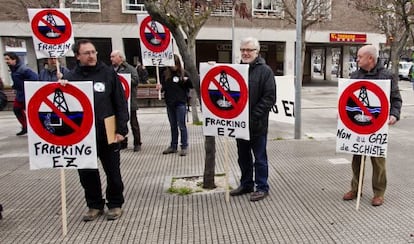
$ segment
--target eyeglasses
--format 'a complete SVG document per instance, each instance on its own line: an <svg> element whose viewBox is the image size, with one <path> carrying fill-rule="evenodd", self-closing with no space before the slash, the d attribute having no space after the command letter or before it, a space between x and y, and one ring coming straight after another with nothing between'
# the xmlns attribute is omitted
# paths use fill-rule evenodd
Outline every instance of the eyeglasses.
<svg viewBox="0 0 414 244"><path fill-rule="evenodd" d="M240 52L249 52L249 53L258 50L256 49L242 48L240 48Z"/></svg>
<svg viewBox="0 0 414 244"><path fill-rule="evenodd" d="M98 52L96 51L89 51L85 52L79 54L81 55L88 56L94 56L98 54Z"/></svg>

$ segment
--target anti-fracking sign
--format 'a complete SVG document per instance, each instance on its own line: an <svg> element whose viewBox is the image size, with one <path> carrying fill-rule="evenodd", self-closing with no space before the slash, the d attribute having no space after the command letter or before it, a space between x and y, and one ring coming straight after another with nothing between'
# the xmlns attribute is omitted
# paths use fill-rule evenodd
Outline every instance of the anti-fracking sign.
<svg viewBox="0 0 414 244"><path fill-rule="evenodd" d="M144 66L174 66L173 47L172 40L172 36L168 28L160 23L154 20L148 15L137 15L137 17L139 28L139 33L141 48L142 62Z"/></svg>
<svg viewBox="0 0 414 244"><path fill-rule="evenodd" d="M388 123L390 107L389 103L390 85L390 80L371 80L349 79L339 79L338 86L338 119L336 151L361 155L380 157L386 157L388 141Z"/></svg>
<svg viewBox="0 0 414 244"><path fill-rule="evenodd" d="M91 168L97 168L97 152L96 147L92 82L70 82L70 84L63 86L56 82L41 82L27 81L25 84L26 107L28 123L28 141L31 169L50 168L66 168L70 169Z"/></svg>
<svg viewBox="0 0 414 244"><path fill-rule="evenodd" d="M223 136L235 138L239 138L249 140L249 120L248 91L248 65L244 64L219 64L211 65L207 63L200 63L200 76L201 80L200 89L202 105L203 121L203 134L207 136Z"/></svg>
<svg viewBox="0 0 414 244"><path fill-rule="evenodd" d="M294 76L278 76L274 78L276 83L277 83L276 96L277 99L269 114L269 120L293 124L295 123L294 111L295 93Z"/></svg>
<svg viewBox="0 0 414 244"><path fill-rule="evenodd" d="M71 47L74 43L74 37L70 14L70 9L51 9L28 9L28 13L32 32L35 52L38 59L42 58L59 57L65 57L68 53L72 54Z"/></svg>
<svg viewBox="0 0 414 244"><path fill-rule="evenodd" d="M118 77L121 83L124 90L125 97L128 103L128 112L130 110L131 96L132 95L131 92L131 74L122 73L118 73ZM136 95L135 93L134 95Z"/></svg>

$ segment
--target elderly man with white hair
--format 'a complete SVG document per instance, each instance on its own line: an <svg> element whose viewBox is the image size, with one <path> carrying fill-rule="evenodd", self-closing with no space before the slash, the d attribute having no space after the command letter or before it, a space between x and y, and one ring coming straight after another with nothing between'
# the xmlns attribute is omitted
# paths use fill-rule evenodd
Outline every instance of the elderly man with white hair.
<svg viewBox="0 0 414 244"><path fill-rule="evenodd" d="M360 69L351 74L352 79L383 80L391 80L391 84L390 103L391 103L389 115L389 125L393 125L399 120L402 103L402 101L399 89L397 76L393 75L390 71L384 68L382 64L378 62L378 54L376 47L372 45L365 45L358 50L357 57L357 62ZM373 169L372 184L374 195L371 202L372 206L379 206L383 204L387 181L386 174L386 159L382 157L371 157L372 167ZM353 155L352 165L353 177L351 183L351 190L344 194L343 200L347 201L357 198L361 161L361 155Z"/></svg>
<svg viewBox="0 0 414 244"><path fill-rule="evenodd" d="M139 81L139 77L137 71L134 67L127 63L125 59L125 55L119 50L115 50L110 54L110 58L115 71L118 73L126 73L131 74L131 92L130 115L130 123L132 132L134 139L134 146L133 150L136 152L141 150L141 143L142 145L141 139L139 123L138 122L136 110L138 109L138 103L136 95L137 93L137 88ZM128 144L128 139L127 136L121 144L121 149L127 148Z"/></svg>

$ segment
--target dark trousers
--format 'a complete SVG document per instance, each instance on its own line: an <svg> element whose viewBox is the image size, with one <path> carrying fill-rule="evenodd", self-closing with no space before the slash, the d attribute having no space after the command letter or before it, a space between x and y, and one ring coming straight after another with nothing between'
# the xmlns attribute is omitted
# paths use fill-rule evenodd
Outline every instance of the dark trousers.
<svg viewBox="0 0 414 244"><path fill-rule="evenodd" d="M106 193L107 205L109 209L123 206L124 200L123 191L124 187L120 170L120 143L108 145L106 141L97 142L97 153L106 175L107 183ZM105 204L105 199L103 199L101 181L99 171L98 169L79 169L78 171L80 178L80 182L84 189L87 206L90 208L99 209L103 209Z"/></svg>
<svg viewBox="0 0 414 244"><path fill-rule="evenodd" d="M134 139L134 146L139 146L142 144L141 139L139 123L138 122L136 110L131 110L130 115L130 123L132 132ZM123 149L128 147L128 137L124 137L126 138L121 142L121 148Z"/></svg>
<svg viewBox="0 0 414 244"><path fill-rule="evenodd" d="M240 183L243 188L249 188L253 189L255 183L256 187L256 191L267 192L269 191L268 178L268 161L266 148L267 142L267 135L266 134L254 138L249 141L241 139L236 139L237 144L238 158L238 163L240 167L241 171L241 178ZM253 171L254 173L254 180L253 182ZM252 160L254 155L254 161Z"/></svg>
<svg viewBox="0 0 414 244"><path fill-rule="evenodd" d="M371 159L373 171L372 180L372 184L374 196L379 196L383 197L385 193L387 183L386 172L386 159L381 157L370 157ZM352 160L352 164L353 176L351 184L351 189L353 192L357 192L358 188L360 172L361 160L362 155L354 155Z"/></svg>
<svg viewBox="0 0 414 244"><path fill-rule="evenodd" d="M16 117L20 123L23 129L26 129L27 127L27 122L26 117L25 106L24 102L18 102L20 101L15 100L13 104L13 111Z"/></svg>
<svg viewBox="0 0 414 244"><path fill-rule="evenodd" d="M140 129L137 117L137 113L136 110L131 110L130 117L130 121L131 129L133 134L134 140L134 146L137 146L142 144L141 140Z"/></svg>

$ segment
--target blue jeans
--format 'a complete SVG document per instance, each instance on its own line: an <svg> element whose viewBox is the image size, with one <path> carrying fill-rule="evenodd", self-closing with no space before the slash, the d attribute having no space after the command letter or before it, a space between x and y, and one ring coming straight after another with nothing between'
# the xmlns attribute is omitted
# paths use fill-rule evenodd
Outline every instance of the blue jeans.
<svg viewBox="0 0 414 244"><path fill-rule="evenodd" d="M256 191L267 192L269 191L269 186L267 182L268 178L268 161L266 148L267 144L267 134L253 138L249 141L241 139L236 139L237 144L238 158L238 163L240 167L241 171L241 176L240 183L243 188L253 188L256 184ZM255 179L253 182L253 169L254 167ZM255 160L253 163L253 155Z"/></svg>
<svg viewBox="0 0 414 244"><path fill-rule="evenodd" d="M180 104L173 106L167 105L167 112L170 125L171 135L171 141L170 145L173 149L177 149L178 141L178 129L180 130L181 140L181 148L185 150L188 146L188 137L186 125L186 105L184 104Z"/></svg>

